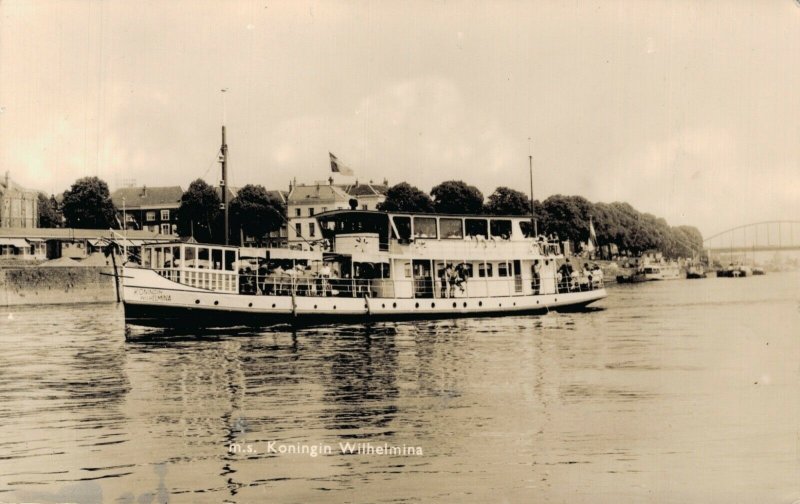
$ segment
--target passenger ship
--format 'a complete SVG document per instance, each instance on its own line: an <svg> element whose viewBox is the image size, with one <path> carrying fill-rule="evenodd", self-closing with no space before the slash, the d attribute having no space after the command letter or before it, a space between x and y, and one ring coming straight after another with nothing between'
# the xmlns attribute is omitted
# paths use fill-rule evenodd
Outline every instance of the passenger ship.
<svg viewBox="0 0 800 504"><path fill-rule="evenodd" d="M559 282L558 265L565 261L558 245L534 235L530 217L514 217L394 213L360 210L335 210L316 215L325 242L309 250L239 247L180 242L148 245L142 248L142 264L124 266L121 280L126 322L133 325L161 327L207 327L264 326L279 323L304 323L408 319L467 316L491 316L580 309L607 296L601 279Z"/></svg>

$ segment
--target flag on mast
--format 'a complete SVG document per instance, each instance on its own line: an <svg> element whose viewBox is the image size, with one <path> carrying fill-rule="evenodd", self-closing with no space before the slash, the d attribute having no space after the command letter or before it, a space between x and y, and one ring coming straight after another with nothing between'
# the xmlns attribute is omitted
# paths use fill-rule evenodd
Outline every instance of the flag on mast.
<svg viewBox="0 0 800 504"><path fill-rule="evenodd" d="M595 249L597 246L597 238L592 218L590 216L589 231L590 237L589 241L590 251Z"/></svg>
<svg viewBox="0 0 800 504"><path fill-rule="evenodd" d="M351 168L341 163L335 155L329 152L331 168L332 172L337 173L348 176L352 176L354 174Z"/></svg>

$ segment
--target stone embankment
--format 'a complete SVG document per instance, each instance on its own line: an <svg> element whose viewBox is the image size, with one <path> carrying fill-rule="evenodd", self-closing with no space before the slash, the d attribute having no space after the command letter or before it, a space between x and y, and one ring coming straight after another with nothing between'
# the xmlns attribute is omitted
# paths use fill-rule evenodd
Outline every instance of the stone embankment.
<svg viewBox="0 0 800 504"><path fill-rule="evenodd" d="M116 301L116 296L113 272L113 268L106 266L87 266L1 265L0 270L0 306L11 306L41 304L62 304L111 302Z"/></svg>

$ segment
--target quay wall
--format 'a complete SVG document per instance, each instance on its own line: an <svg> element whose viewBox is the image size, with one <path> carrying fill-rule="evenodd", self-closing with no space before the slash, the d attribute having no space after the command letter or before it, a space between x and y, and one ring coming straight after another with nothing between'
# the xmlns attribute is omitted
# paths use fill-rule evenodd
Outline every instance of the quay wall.
<svg viewBox="0 0 800 504"><path fill-rule="evenodd" d="M2 266L0 270L0 306L13 306L39 304L62 304L112 302L116 301L115 285L113 275L113 268L102 266L14 266L8 267Z"/></svg>

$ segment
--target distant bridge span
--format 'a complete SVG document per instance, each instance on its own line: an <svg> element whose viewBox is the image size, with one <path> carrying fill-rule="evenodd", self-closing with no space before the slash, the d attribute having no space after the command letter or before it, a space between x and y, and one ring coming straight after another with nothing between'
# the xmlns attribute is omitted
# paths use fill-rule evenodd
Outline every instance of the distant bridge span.
<svg viewBox="0 0 800 504"><path fill-rule="evenodd" d="M703 240L704 248L711 253L725 252L730 253L741 253L771 251L779 251L800 250L800 220L772 220L758 222L737 226L717 233Z"/></svg>

